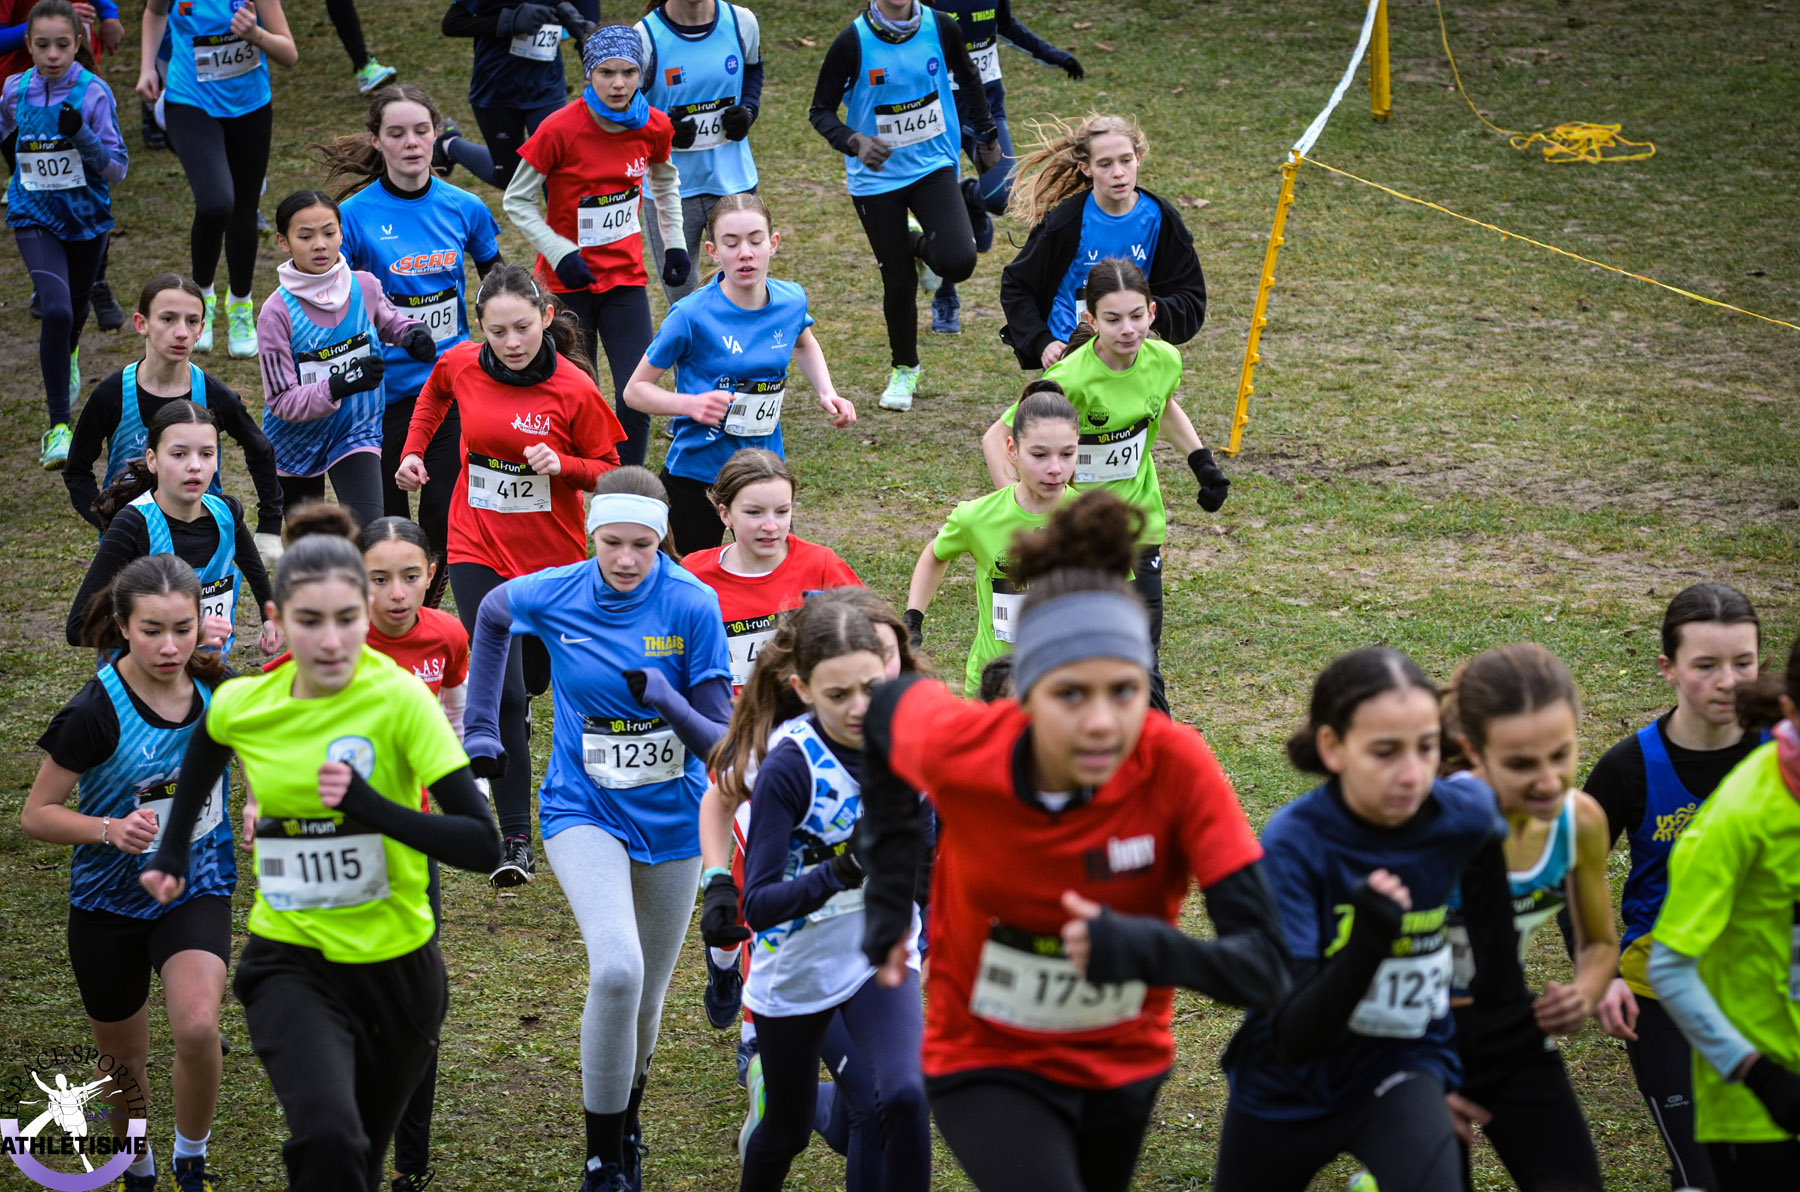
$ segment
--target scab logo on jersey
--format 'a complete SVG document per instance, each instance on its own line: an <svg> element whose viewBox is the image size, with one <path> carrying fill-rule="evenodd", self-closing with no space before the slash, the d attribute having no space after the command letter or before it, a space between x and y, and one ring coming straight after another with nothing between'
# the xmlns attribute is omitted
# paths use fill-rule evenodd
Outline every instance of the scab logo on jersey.
<svg viewBox="0 0 1800 1192"><path fill-rule="evenodd" d="M441 657L436 657L421 662L412 666L412 673L429 685L441 684L445 673L445 659Z"/></svg>
<svg viewBox="0 0 1800 1192"><path fill-rule="evenodd" d="M644 635L642 639L645 658L655 658L685 655L685 639L678 635Z"/></svg>
<svg viewBox="0 0 1800 1192"><path fill-rule="evenodd" d="M371 741L361 736L346 736L332 741L327 748L325 760L347 764L366 780L371 776L375 763L375 750Z"/></svg>
<svg viewBox="0 0 1800 1192"><path fill-rule="evenodd" d="M868 82L870 86L881 86L885 84L885 70L882 68L872 68L867 72Z"/></svg>
<svg viewBox="0 0 1800 1192"><path fill-rule="evenodd" d="M683 67L678 66L664 69L664 76L665 86L673 87L680 85L684 79Z"/></svg>
<svg viewBox="0 0 1800 1192"><path fill-rule="evenodd" d="M550 432L550 420L548 415L524 413L515 416L511 424L514 429L526 434L545 436Z"/></svg>
<svg viewBox="0 0 1800 1192"><path fill-rule="evenodd" d="M416 275L459 271L460 249L448 249L410 254L396 259L389 267L389 272L396 275Z"/></svg>
<svg viewBox="0 0 1800 1192"><path fill-rule="evenodd" d="M1088 850L1084 855L1084 866L1089 880L1101 881L1146 871L1152 868L1155 862L1155 836L1147 834L1122 839L1115 837L1109 838L1104 849Z"/></svg>
<svg viewBox="0 0 1800 1192"><path fill-rule="evenodd" d="M724 62L724 67L728 75L735 75L738 71L740 63L737 56L735 54L727 56Z"/></svg>

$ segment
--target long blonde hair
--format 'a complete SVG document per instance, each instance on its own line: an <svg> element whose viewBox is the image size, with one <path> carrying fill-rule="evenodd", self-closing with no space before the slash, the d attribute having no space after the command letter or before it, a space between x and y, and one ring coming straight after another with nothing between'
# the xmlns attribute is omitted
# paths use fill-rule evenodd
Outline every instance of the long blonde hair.
<svg viewBox="0 0 1800 1192"><path fill-rule="evenodd" d="M1140 159L1147 151L1147 138L1132 117L1097 113L1090 113L1078 123L1056 117L1031 123L1039 138L1035 147L1018 159L1014 185L1008 206L1008 214L1036 226L1058 203L1092 188L1092 179L1081 172L1080 165L1091 162L1090 144L1097 135L1122 135L1128 138Z"/></svg>

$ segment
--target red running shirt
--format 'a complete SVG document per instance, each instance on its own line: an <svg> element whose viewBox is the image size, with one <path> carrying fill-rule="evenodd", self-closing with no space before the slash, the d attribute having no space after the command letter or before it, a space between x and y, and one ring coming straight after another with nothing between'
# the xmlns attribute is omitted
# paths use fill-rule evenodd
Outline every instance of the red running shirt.
<svg viewBox="0 0 1800 1192"><path fill-rule="evenodd" d="M547 568L581 561L588 556L582 496L607 472L619 465L616 444L627 436L592 379L560 355L552 377L536 385L512 386L492 379L479 365L480 344L465 341L442 355L418 397L403 452L422 455L453 399L460 410L462 463L449 517L448 562L478 563L509 579ZM562 472L556 477L539 477L525 466L525 449L531 443L542 443L560 455Z"/></svg>
<svg viewBox="0 0 1800 1192"><path fill-rule="evenodd" d="M720 561L730 544L689 554L683 558L683 567L717 593L725 626L734 687L739 690L748 679L762 645L773 636L778 614L802 606L808 593L831 588L864 585L852 568L830 549L789 534L789 554L772 572L757 576L744 576L727 570Z"/></svg>
<svg viewBox="0 0 1800 1192"><path fill-rule="evenodd" d="M1069 917L1059 903L1065 889L1124 913L1157 916L1173 924L1193 883L1207 888L1261 857L1261 851L1227 777L1199 733L1158 714L1147 715L1137 747L1118 772L1086 802L1055 813L1019 797L1013 786L1014 756L1030 721L1012 700L986 705L963 702L936 682L921 682L906 692L892 717L890 763L894 775L931 795L941 821L930 907L931 968L923 1067L929 1077L985 1068L1021 1069L1072 1087L1113 1089L1166 1072L1174 1061L1170 987L1151 987L1137 1015L1087 1030L1026 1029L975 1013L970 1005L977 986L1008 978L982 962L986 945L1030 936L1056 938ZM1005 991L1036 992L1037 973L1028 967L1015 971ZM1048 981L1049 1002L1066 1006L1070 990Z"/></svg>
<svg viewBox="0 0 1800 1192"><path fill-rule="evenodd" d="M673 136L672 124L665 112L651 107L647 123L638 130L605 131L596 122L583 99L578 98L545 119L519 149L520 156L547 181L546 223L559 235L581 247L582 256L596 280L587 289L596 293L623 286L645 286L648 279L643 265L642 220L655 218L654 206L644 189L649 163L669 161ZM554 264L539 255L536 273L557 293L569 290L555 275Z"/></svg>

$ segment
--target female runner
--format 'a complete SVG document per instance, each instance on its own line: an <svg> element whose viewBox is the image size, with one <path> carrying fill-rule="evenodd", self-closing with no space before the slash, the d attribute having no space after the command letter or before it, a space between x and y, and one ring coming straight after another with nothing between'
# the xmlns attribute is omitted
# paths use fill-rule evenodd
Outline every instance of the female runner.
<svg viewBox="0 0 1800 1192"><path fill-rule="evenodd" d="M214 283L222 244L228 267L228 350L233 359L258 355L258 324L251 295L258 247L258 204L268 167L273 121L268 59L292 68L299 58L280 0L146 0L140 43L140 71L135 90L149 104L160 99L169 142L180 159L196 203L190 238L192 273L204 294L205 320L195 351L211 352L216 309ZM173 36L166 81L158 74L157 63L165 32Z"/></svg>
<svg viewBox="0 0 1800 1192"><path fill-rule="evenodd" d="M367 136L340 137L324 154L332 168L327 180L348 177L362 187L342 202L344 256L351 267L381 279L384 292L396 308L425 320L438 356L470 338L464 293L468 264L482 277L503 261L497 241L499 226L485 204L473 195L431 176L432 146L443 119L428 95L418 86L403 84L383 88L372 97L365 123ZM395 482L416 400L436 360L416 361L404 349L388 346L383 349L385 401L381 435L381 469L385 515L409 518L409 497ZM448 517L457 472L460 418L452 405L422 456L434 479L419 492L419 521L428 539L441 550L448 537ZM435 606L449 574L442 566L430 593Z"/></svg>
<svg viewBox="0 0 1800 1192"><path fill-rule="evenodd" d="M922 281L929 293L969 278L976 264L975 239L958 181L961 125L974 129L973 159L980 174L997 165L1002 152L997 128L959 28L951 18L919 0L869 0L866 8L835 38L821 66L809 115L813 127L845 159L848 190L880 269L892 368L880 401L883 409L909 410L920 376L915 288ZM848 122L837 116L840 105L848 105Z"/></svg>
<svg viewBox="0 0 1800 1192"><path fill-rule="evenodd" d="M1533 1004L1512 1003L1503 1017L1482 1012L1468 1002L1475 972L1467 932L1461 922L1460 891L1449 902L1453 961L1451 1001L1464 1077L1460 1095L1489 1115L1482 1130L1520 1189L1554 1192L1600 1192L1601 1174L1593 1143L1554 1037L1575 1035L1592 1014L1617 969L1618 949L1606 863L1606 815L1592 798L1574 787L1580 705L1573 678L1557 656L1534 642L1488 650L1462 665L1452 680L1444 718L1445 730L1466 768L1448 779L1496 800L1509 829L1504 848L1520 965L1537 930L1567 908L1572 914L1578 942L1572 983L1549 982Z"/></svg>
<svg viewBox="0 0 1800 1192"><path fill-rule="evenodd" d="M109 187L125 179L129 158L118 128L116 102L107 84L75 60L83 26L68 0L38 0L27 17L26 42L33 66L0 85L0 139L17 138L6 156L15 162L7 190L6 224L11 227L43 316L37 351L50 425L40 441L40 465L49 471L63 468L70 449L71 398L78 385L79 337L88 315L90 291L100 273L113 223Z"/></svg>
<svg viewBox="0 0 1800 1192"><path fill-rule="evenodd" d="M1791 1186L1800 1160L1800 1033L1793 1006L1800 989L1800 960L1794 955L1795 906L1800 903L1800 669L1800 639L1789 652L1773 741L1754 750L1710 796L1670 851L1666 899L1656 921L1647 974L1659 1000L1697 1053L1693 1071L1696 1136L1706 1145L1718 1192L1747 1192Z"/></svg>
<svg viewBox="0 0 1800 1192"><path fill-rule="evenodd" d="M1075 124L1053 121L1049 135L1021 161L1009 209L1032 229L1025 247L1001 274L1001 302L1007 322L1001 333L1025 370L1052 367L1067 351L1080 318L1088 270L1109 257L1130 261L1146 274L1155 308L1151 327L1163 341L1177 346L1194 338L1205 320L1206 285L1190 232L1171 203L1138 186L1138 174L1148 143L1135 121L1125 116L1095 115Z"/></svg>
<svg viewBox="0 0 1800 1192"><path fill-rule="evenodd" d="M20 816L24 831L39 840L76 846L70 869L69 954L97 1049L139 1082L147 1075L150 976L161 976L175 1054L172 1072L175 1111L174 1180L179 1192L205 1192L205 1158L222 1075L219 1018L231 948L231 898L237 882L223 777L212 787L188 830L195 852L191 882L179 899L163 907L137 884L145 856L160 844L183 750L224 672L218 655L197 649L202 624L200 583L190 567L169 553L132 560L94 597L86 637L115 657L54 716L38 743L46 754ZM121 1177L124 1192L151 1192L157 1185L154 1153L146 1150Z"/></svg>
<svg viewBox="0 0 1800 1192"><path fill-rule="evenodd" d="M1182 377L1179 351L1150 336L1158 309L1142 271L1127 261L1108 258L1087 272L1083 329L1092 337L1077 336L1077 346L1045 376L1060 383L1084 421L1072 479L1079 485L1091 484L1111 491L1147 515L1134 568L1133 584L1149 611L1152 645L1160 650L1163 615L1161 549L1166 533L1166 513L1152 450L1166 424L1169 438L1185 457L1198 482L1197 501L1206 512L1215 512L1228 497L1229 484L1174 395ZM996 488L1011 483L1005 443L1014 410L1010 409L987 430L981 444ZM1160 668L1152 666L1152 702L1160 711L1168 708Z"/></svg>
<svg viewBox="0 0 1800 1192"><path fill-rule="evenodd" d="M178 398L165 405L149 421L144 459L130 463L125 473L95 501L95 512L104 526L100 544L73 602L65 632L70 646L97 645L85 639L86 614L93 599L129 561L148 555L171 553L186 561L200 577L203 618L201 629L202 648L230 653L241 583L248 583L257 609L266 609L272 591L256 545L236 498L212 496L208 491L217 468L218 430L209 410ZM265 653L273 653L280 638L272 619L262 619L259 644Z"/></svg>
<svg viewBox="0 0 1800 1192"><path fill-rule="evenodd" d="M1653 926L1663 904L1670 850L1713 790L1763 741L1762 734L1744 731L1737 719L1733 695L1757 678L1761 624L1749 598L1727 584L1700 583L1682 590L1668 604L1660 629L1659 671L1676 693L1676 707L1610 748L1595 765L1583 785L1606 812L1609 842L1627 836L1630 866L1622 890L1623 947L1619 973L1597 1007L1596 1018L1605 1033L1625 1041L1635 1080L1668 1154L1670 1188L1714 1187L1707 1149L1694 1139L1693 1050L1658 1001L1645 974Z"/></svg>
<svg viewBox="0 0 1800 1192"><path fill-rule="evenodd" d="M651 106L668 114L674 133L672 160L680 172L686 254L696 260L712 206L723 197L756 191L759 179L747 137L760 111L764 75L758 19L750 9L722 0L653 0L635 27L643 46L642 90ZM665 246L654 221L644 231L657 272L665 267ZM697 278L693 273L679 285L663 285L671 306L696 288Z"/></svg>
<svg viewBox="0 0 1800 1192"><path fill-rule="evenodd" d="M139 880L157 902L177 899L190 878L188 839L204 801L235 751L259 803L254 863L259 885L233 990L244 1010L252 1041L286 1116L289 1136L282 1148L290 1190L375 1192L383 1186L388 1139L434 1054L448 991L427 891L427 858L483 873L498 859L498 836L464 754L432 695L414 676L367 646L369 593L364 563L352 543L332 535L311 535L292 544L277 568L273 607L293 654L290 664L224 686L187 744L163 841ZM428 787L444 815L417 811L421 785Z"/></svg>
<svg viewBox="0 0 1800 1192"><path fill-rule="evenodd" d="M1437 781L1441 725L1437 690L1410 658L1391 647L1369 647L1343 655L1323 670L1314 683L1307 723L1287 743L1295 768L1325 777L1321 785L1277 811L1262 838L1296 989L1279 1007L1249 1014L1222 1058L1231 1089L1221 1134L1215 1181L1217 1192L1301 1192L1323 1166L1345 1151L1360 1160L1385 1192L1435 1192L1462 1184L1458 1137L1484 1115L1454 1094L1461 1075L1450 1008L1453 962L1447 922L1450 893L1459 888L1473 966L1472 1004L1499 1019L1527 1002L1517 956L1501 844L1508 832L1490 791Z"/></svg>
<svg viewBox="0 0 1800 1192"><path fill-rule="evenodd" d="M466 139L449 123L437 141L435 167L446 174L451 163L467 168L478 179L504 191L517 169L519 148L547 117L566 103L564 68L559 50L561 41L572 38L577 49L598 17L598 0L586 0L585 6L567 2L554 5L514 0L452 0L443 17L442 32L447 37L472 39L474 52L468 100L486 145Z"/></svg>
<svg viewBox="0 0 1800 1192"><path fill-rule="evenodd" d="M583 1192L618 1192L643 1186L640 1108L666 990L691 916L700 866L696 821L708 755L730 716L729 662L715 595L665 555L669 510L654 476L640 468L619 468L600 478L586 517L596 557L506 581L483 598L473 642L465 744L486 770L510 765L497 730L498 681L510 634L535 633L550 652L555 714L549 768L540 791L540 821L548 857L581 929L588 953L589 983L581 1030L582 1091L587 1139Z"/></svg>
<svg viewBox="0 0 1800 1192"><path fill-rule="evenodd" d="M1024 589L1008 576L1008 548L1017 532L1041 529L1058 507L1076 495L1069 483L1075 471L1080 417L1055 380L1042 379L1029 383L1014 410L1005 445L1009 469L1018 481L985 497L959 504L917 561L909 587L906 618L916 648L922 641L924 617L952 564L965 553L973 557L976 567L976 625L965 671L964 695L975 697L987 663L1011 650Z"/></svg>
<svg viewBox="0 0 1800 1192"><path fill-rule="evenodd" d="M642 250L640 200L646 184L666 245L685 244L679 176L670 158L674 134L666 114L649 106L639 89L643 51L637 33L627 25L608 25L590 34L582 50L588 85L581 99L547 118L520 150L522 162L507 189L504 205L507 216L538 253L537 272L579 321L587 354L594 356L596 341L604 347L615 391L620 395L652 338ZM622 404L617 411L629 437L621 449L621 463L641 465L647 453L650 418ZM681 285L691 273L691 260L684 248L668 248L661 276L666 285ZM539 194L544 194L546 211L539 213Z"/></svg>
<svg viewBox="0 0 1800 1192"><path fill-rule="evenodd" d="M452 403L460 411L462 444L449 524L449 581L465 628L471 631L486 594L509 579L587 558L587 544L582 529L582 497L616 461L623 430L599 392L572 319L557 312L523 266L503 264L482 280L474 304L485 342L460 344L446 352L419 395L396 482L403 491L416 491L432 480L423 456ZM533 675L529 691L540 694L547 684L543 646L529 636L508 651L498 712L502 743L516 764L492 778L494 802L504 840L502 862L492 875L496 886L514 886L530 881L536 870L531 845L528 662Z"/></svg>
<svg viewBox="0 0 1800 1192"><path fill-rule="evenodd" d="M797 284L768 278L768 267L779 241L766 205L753 194L731 194L715 203L706 219L706 249L722 267L718 277L672 307L623 391L626 403L644 415L669 414L672 439L661 475L669 494L675 546L683 556L719 545L722 530L717 502L710 490L726 461L744 448L762 448L783 455L781 416L791 365L797 362L831 423L840 429L855 423L854 405L837 395L824 355L813 332L806 292ZM674 394L658 387L658 381L671 366L677 370Z"/></svg>
<svg viewBox="0 0 1800 1192"><path fill-rule="evenodd" d="M201 370L192 360L193 346L204 319L204 303L196 283L178 273L162 273L145 283L132 322L144 342L143 358L106 378L89 394L78 421L63 477L76 511L99 529L101 522L92 509L101 487L115 483L130 461L143 458L148 425L158 411L173 400L189 400L212 411L221 431L238 442L258 498L256 541L267 565L278 557L283 502L271 445L236 393ZM93 466L104 449L107 463L99 486L95 484ZM217 471L209 490L215 496L223 495Z"/></svg>
<svg viewBox="0 0 1800 1192"><path fill-rule="evenodd" d="M877 688L864 722L863 792L868 823L865 952L891 987L902 980L925 816L915 790L928 790L941 825L930 905L931 995L924 1048L927 1089L940 1133L976 1188L1045 1192L1120 1190L1128 1187L1158 1091L1173 1062L1172 987L1179 984L1231 1004L1271 1007L1287 989L1277 919L1257 862L1261 852L1224 773L1197 732L1148 711L1151 646L1145 612L1124 581L1143 514L1098 492L1058 510L1044 530L1015 537L1011 575L1032 585L1021 610L1015 665L1020 703L965 704L937 685L903 677ZM1190 939L1173 926L1191 883L1200 884L1218 939ZM1031 856L1030 868L994 866L996 855Z"/></svg>

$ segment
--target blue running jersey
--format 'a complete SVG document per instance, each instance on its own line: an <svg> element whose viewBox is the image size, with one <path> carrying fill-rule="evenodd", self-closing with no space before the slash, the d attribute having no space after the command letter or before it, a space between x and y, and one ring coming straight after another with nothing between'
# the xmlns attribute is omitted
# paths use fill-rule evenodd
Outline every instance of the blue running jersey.
<svg viewBox="0 0 1800 1192"><path fill-rule="evenodd" d="M120 418L108 443L108 456L102 487L110 486L124 470L127 463L144 456L147 448L147 429L142 419L136 376L140 362L134 362L123 369ZM207 408L205 375L199 366L190 361L188 400ZM216 472L208 491L214 495L223 495L220 470Z"/></svg>
<svg viewBox="0 0 1800 1192"><path fill-rule="evenodd" d="M847 126L859 134L880 137L894 149L880 171L870 171L856 156L846 156L847 185L850 195L877 194L899 189L942 168L957 170L960 156L960 126L950 72L942 46L938 17L932 7L919 5L920 27L913 36L898 45L884 40L873 31L865 11L853 23L860 41L860 70L847 95ZM962 36L952 21L954 36Z"/></svg>
<svg viewBox="0 0 1800 1192"><path fill-rule="evenodd" d="M284 420L265 408L262 427L274 448L278 471L293 476L308 477L323 474L330 465L359 448L380 447L385 388L379 384L373 389L345 396L334 413L318 419L297 422ZM348 306L343 320L334 328L324 328L310 320L300 302L279 286L268 301L280 300L287 305L292 329L290 344L295 357L299 384L326 382L331 374L342 371L352 359L372 354L378 339L364 299L362 285L353 278Z"/></svg>
<svg viewBox="0 0 1800 1192"><path fill-rule="evenodd" d="M754 190L759 180L748 140L730 141L725 135L719 116L724 109L741 102L746 65L735 5L719 0L713 27L707 35L694 41L677 34L658 7L641 21L655 49L655 71L644 90L649 104L666 112L672 121L691 117L699 130L691 148L673 150L672 159L679 171L682 197L700 195L721 196Z"/></svg>
<svg viewBox="0 0 1800 1192"><path fill-rule="evenodd" d="M72 137L61 137L58 125L63 101L82 110L89 90L99 86L110 98L110 89L77 63L70 65L71 87L65 100L48 107L27 101L37 77L35 66L25 71L18 84L16 110L16 164L8 187L6 221L10 227L41 227L65 241L87 241L113 229L109 186L104 177L88 172Z"/></svg>
<svg viewBox="0 0 1800 1192"><path fill-rule="evenodd" d="M172 47L166 84L166 101L197 107L215 117L235 117L254 111L271 102L269 68L261 51L228 31L233 14L246 0L177 0L169 7L168 26Z"/></svg>
<svg viewBox="0 0 1800 1192"><path fill-rule="evenodd" d="M204 567L195 569L200 582L202 616L219 616L235 623L235 612L241 576L236 564L236 518L222 497L208 493L202 497L204 508L213 519L218 531L218 544L213 556ZM130 503L140 511L146 523L151 555L174 553L167 517L155 502L153 492L146 492ZM235 641L235 629L223 645L223 653L228 655Z"/></svg>
<svg viewBox="0 0 1800 1192"><path fill-rule="evenodd" d="M1053 336L1066 344L1078 323L1086 280L1091 269L1102 260L1116 258L1132 262L1149 277L1163 213L1157 201L1139 191L1133 209L1121 216L1111 216L1103 211L1090 191L1083 206L1081 229L1077 251L1060 283L1050 311L1048 325Z"/></svg>

